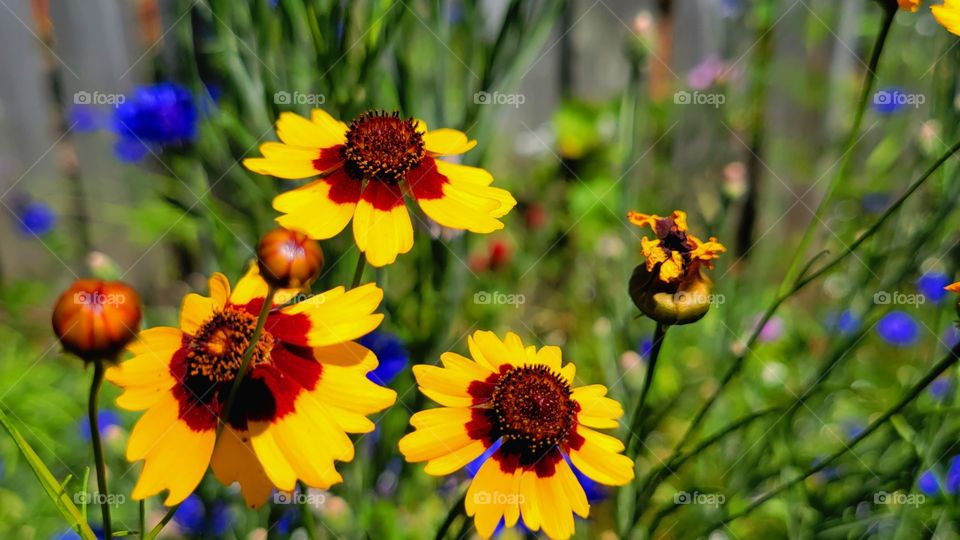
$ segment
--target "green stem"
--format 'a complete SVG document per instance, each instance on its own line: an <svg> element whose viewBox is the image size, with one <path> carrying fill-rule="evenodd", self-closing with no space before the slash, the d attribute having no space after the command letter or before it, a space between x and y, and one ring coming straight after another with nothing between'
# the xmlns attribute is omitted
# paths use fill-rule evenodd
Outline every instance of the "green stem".
<svg viewBox="0 0 960 540"><path fill-rule="evenodd" d="M627 454L632 456L632 451L643 439L640 433L642 425L642 415L645 405L646 400L654 378L656 365L665 336L667 330L669 326L662 323L658 322L656 328L651 349L648 366L639 398L632 417L630 427L630 437Z"/></svg>
<svg viewBox="0 0 960 540"><path fill-rule="evenodd" d="M356 288L360 284L363 274L365 268L366 260L364 253L360 252L357 263L352 280L351 284L350 289Z"/></svg>
<svg viewBox="0 0 960 540"><path fill-rule="evenodd" d="M823 222L822 218L828 204L837 188L845 178L849 169L853 149L858 142L864 116L871 93L877 77L876 73L885 43L897 11L897 6L883 6L883 12L880 31L877 35L868 64L857 106L853 123L841 157L839 166L826 191L819 203L813 217L805 230L798 248L794 252L790 267L781 286L781 292L788 284L798 280L801 259L808 248L818 224Z"/></svg>
<svg viewBox="0 0 960 540"><path fill-rule="evenodd" d="M112 538L109 489L107 483L104 457L99 429L98 412L98 402L100 390L102 386L105 371L104 360L95 360L94 365L94 373L90 391L88 407L91 440L94 456L98 488L97 498L100 502L103 524L102 524L104 536L108 540Z"/></svg>
<svg viewBox="0 0 960 540"><path fill-rule="evenodd" d="M299 481L301 497L301 511L303 515L303 524L309 540L316 540L316 525L309 500L307 489L307 486Z"/></svg>
<svg viewBox="0 0 960 540"><path fill-rule="evenodd" d="M140 500L138 505L139 529L139 534L140 538L144 538L146 533L145 516L145 500Z"/></svg>
<svg viewBox="0 0 960 540"><path fill-rule="evenodd" d="M459 516L465 514L466 491L454 504L453 504L441 525L435 537L435 540L443 540L443 539L454 522Z"/></svg>
<svg viewBox="0 0 960 540"><path fill-rule="evenodd" d="M180 504L178 504L168 509L168 510L157 525L144 537L144 540L152 540L156 538L162 530L172 519L180 506Z"/></svg>
<svg viewBox="0 0 960 540"><path fill-rule="evenodd" d="M909 404L930 384L960 359L960 345L957 345L918 382L910 389L904 397L870 424L865 430L821 462L804 473L782 484L756 499L743 510L729 515L710 527L711 531L717 526L726 524L734 520L749 514L754 510L779 494L816 473L822 471L848 452L882 426L893 416L897 414Z"/></svg>
<svg viewBox="0 0 960 540"><path fill-rule="evenodd" d="M830 271L852 254L868 239L874 235L879 229L906 201L920 187L951 157L960 151L960 141L957 141L918 178L906 190L867 230L845 248L842 252L818 269L805 277L801 277L791 288L776 298L764 313L744 344L743 349L735 359L708 400L701 406L681 440L675 447L674 454L683 447L695 433L700 423L727 385L742 368L745 359L763 327L772 318L779 306L806 286Z"/></svg>

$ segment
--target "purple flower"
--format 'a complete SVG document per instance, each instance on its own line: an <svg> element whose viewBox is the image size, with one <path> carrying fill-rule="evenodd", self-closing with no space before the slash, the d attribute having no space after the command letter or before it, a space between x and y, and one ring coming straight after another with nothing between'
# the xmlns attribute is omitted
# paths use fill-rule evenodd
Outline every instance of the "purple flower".
<svg viewBox="0 0 960 540"><path fill-rule="evenodd" d="M879 321L876 327L876 331L881 338L889 344L896 347L905 347L913 345L917 340L919 336L919 324L908 314L902 311L894 311L888 313Z"/></svg>
<svg viewBox="0 0 960 540"><path fill-rule="evenodd" d="M761 330L758 336L761 342L770 342L775 341L781 338L785 331L785 325L783 319L777 315L768 320ZM755 324L759 324L761 317L758 316Z"/></svg>
<svg viewBox="0 0 960 540"><path fill-rule="evenodd" d="M725 65L723 61L715 55L710 55L691 70L688 74L687 79L687 83L689 87L695 90L704 90L712 86L723 73L725 69Z"/></svg>

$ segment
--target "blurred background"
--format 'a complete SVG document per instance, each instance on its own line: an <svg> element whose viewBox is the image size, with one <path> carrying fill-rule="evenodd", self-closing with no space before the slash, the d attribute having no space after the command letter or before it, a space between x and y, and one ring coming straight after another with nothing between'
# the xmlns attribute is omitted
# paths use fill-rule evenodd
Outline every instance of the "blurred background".
<svg viewBox="0 0 960 540"><path fill-rule="evenodd" d="M205 288L205 276L220 270L235 280L252 257L257 237L273 225L272 196L298 184L249 173L238 162L274 136L273 123L280 112L323 108L345 121L368 109L398 110L436 127L461 128L480 143L463 160L487 168L519 201L502 231L486 236L453 234L438 227L419 226L414 249L394 266L366 273L386 290L381 358L393 359L384 377L401 397L379 420L377 432L358 441L358 459L344 468L348 482L317 498L318 534L330 538L432 538L466 475L439 481L402 462L395 447L411 411L424 407L406 365L435 362L442 351L465 352L465 336L476 329L515 330L529 343L560 345L583 381L605 383L630 412L642 383L654 323L639 316L626 291L644 231L626 223L627 210L666 215L676 208L687 210L693 235L718 237L728 248L712 273L718 299L704 321L670 330L648 403L638 476L662 466L702 405L721 386L725 390L704 418L699 440L758 410L781 409L738 427L660 480L641 506L634 490L595 490L591 518L578 526L579 538L689 538L846 444L889 406L958 340L952 299L941 289L957 277L957 165L950 159L855 254L786 302L762 328L755 328L797 261L841 253L958 137L958 39L936 23L928 9L896 13L857 129L858 98L885 15L879 2L818 0L426 0L349 2L337 0L0 0L0 405L70 490L78 491L90 458L82 421L87 374L75 360L61 354L49 328L50 304L73 279L87 275L126 280L138 288L147 306L145 326L173 324L183 294ZM754 512L712 531L717 538L957 537L960 519L955 370L950 370L858 448ZM208 478L165 535L200 538L303 538L300 509L279 502L257 512L244 509L236 492ZM61 521L8 440L0 436L0 538L69 538ZM135 416L112 409L113 388L103 398L113 491L129 494L137 473L121 456ZM327 265L315 291L349 282L357 254L348 232L323 243ZM136 523L136 504L118 503L119 522ZM738 356L746 360L729 384L722 378ZM151 500L147 511L157 520L165 508ZM811 243L800 241L812 221Z"/></svg>

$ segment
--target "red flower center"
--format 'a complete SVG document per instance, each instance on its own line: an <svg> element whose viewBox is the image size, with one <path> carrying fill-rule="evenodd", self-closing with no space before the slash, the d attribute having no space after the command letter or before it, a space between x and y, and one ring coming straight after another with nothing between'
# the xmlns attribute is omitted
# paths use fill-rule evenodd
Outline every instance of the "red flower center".
<svg viewBox="0 0 960 540"><path fill-rule="evenodd" d="M383 111L368 111L357 117L350 125L346 135L347 141L341 150L342 157L345 161L345 170L350 177L359 180L376 180L389 184L398 184L410 170L418 166L426 153L422 134L416 130L414 118L401 119L398 112L390 113Z"/></svg>
<svg viewBox="0 0 960 540"><path fill-rule="evenodd" d="M192 378L201 376L213 384L233 381L241 366L244 353L256 328L257 317L245 311L228 307L213 316L208 322L204 323L192 338L187 351L187 375ZM274 344L273 338L268 332L262 331L254 351L250 365L255 366L267 361Z"/></svg>
<svg viewBox="0 0 960 540"><path fill-rule="evenodd" d="M504 449L522 453L528 457L539 456L563 443L576 421L577 406L571 398L571 389L569 384L545 365L512 368L501 376L492 395L492 410L491 419L495 430L504 440Z"/></svg>

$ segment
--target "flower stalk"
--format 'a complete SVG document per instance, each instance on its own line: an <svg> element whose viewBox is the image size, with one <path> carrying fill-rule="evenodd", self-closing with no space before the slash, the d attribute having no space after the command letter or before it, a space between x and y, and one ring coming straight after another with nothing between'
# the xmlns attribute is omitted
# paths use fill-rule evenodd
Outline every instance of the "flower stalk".
<svg viewBox="0 0 960 540"><path fill-rule="evenodd" d="M112 532L109 491L107 482L105 462L99 427L98 410L99 395L104 378L105 370L104 360L94 362L94 372L89 394L88 409L91 442L93 450L97 477L97 486L101 510L103 532L106 539L112 539Z"/></svg>
<svg viewBox="0 0 960 540"><path fill-rule="evenodd" d="M658 321L656 328L652 344L648 366L641 392L630 423L630 430L627 454L632 456L638 442L642 442L643 436L640 432L642 425L643 414L645 403L655 375L657 362L666 333L669 326Z"/></svg>

